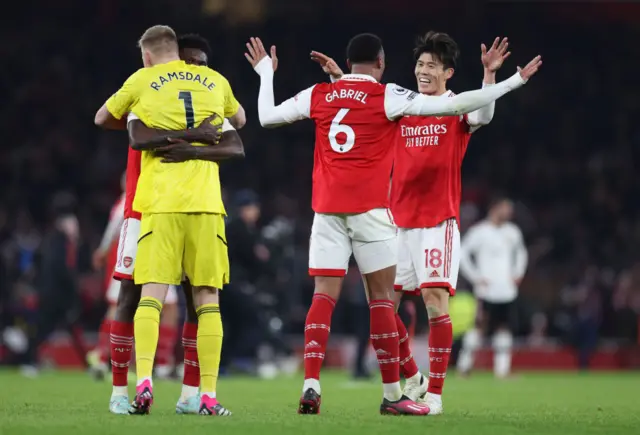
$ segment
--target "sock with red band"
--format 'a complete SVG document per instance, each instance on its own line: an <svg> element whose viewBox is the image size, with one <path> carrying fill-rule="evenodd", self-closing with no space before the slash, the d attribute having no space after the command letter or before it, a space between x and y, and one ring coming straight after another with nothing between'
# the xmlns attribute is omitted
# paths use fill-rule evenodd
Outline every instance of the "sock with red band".
<svg viewBox="0 0 640 435"><path fill-rule="evenodd" d="M429 355L430 361L429 376L428 393L432 394L441 395L445 379L453 341L452 326L450 316L446 314L430 320L429 345Z"/></svg>
<svg viewBox="0 0 640 435"><path fill-rule="evenodd" d="M313 296L312 303L307 315L305 325L305 338L304 361L305 379L303 387L303 392L310 388L314 389L319 394L321 394L319 381L322 364L324 359L330 331L332 315L335 305L335 300L327 295L318 293Z"/></svg>
<svg viewBox="0 0 640 435"><path fill-rule="evenodd" d="M389 300L374 300L369 303L370 315L370 337L372 345L376 353L382 377L384 396L387 400L394 401L399 400L402 394L400 384L399 361L399 339L398 330L396 325L395 310L393 302Z"/></svg>
<svg viewBox="0 0 640 435"><path fill-rule="evenodd" d="M198 363L197 342L197 331L198 327L197 323L191 323L185 322L183 328L182 343L184 351L184 370L182 392L181 397L186 398L197 395L200 383L200 368Z"/></svg>
<svg viewBox="0 0 640 435"><path fill-rule="evenodd" d="M403 376L406 379L411 378L417 374L419 370L411 352L409 335L403 321L397 312L395 318L399 336L399 349L400 365Z"/></svg>
<svg viewBox="0 0 640 435"><path fill-rule="evenodd" d="M173 370L174 362L174 351L176 344L178 334L177 333L177 329L175 325L160 324L159 329L159 337L156 355L156 369L162 372L161 376L165 376L169 374L169 372Z"/></svg>
<svg viewBox="0 0 640 435"><path fill-rule="evenodd" d="M110 348L113 384L113 395L128 395L127 389L129 364L131 359L134 336L134 328L133 323L120 322L113 320L110 323Z"/></svg>

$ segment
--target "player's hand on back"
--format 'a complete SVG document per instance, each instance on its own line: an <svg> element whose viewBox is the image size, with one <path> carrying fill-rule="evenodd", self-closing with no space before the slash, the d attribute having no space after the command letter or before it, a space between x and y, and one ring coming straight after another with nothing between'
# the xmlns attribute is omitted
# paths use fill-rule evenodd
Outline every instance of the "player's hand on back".
<svg viewBox="0 0 640 435"><path fill-rule="evenodd" d="M213 114L207 118L202 121L200 125L196 128L199 132L209 138L209 142L218 143L222 136L222 122L213 124L215 120L221 117L217 114Z"/></svg>
<svg viewBox="0 0 640 435"><path fill-rule="evenodd" d="M518 67L518 71L521 77L526 81L530 79L533 75L537 73L539 69L542 64L541 56L539 55L533 59L523 68Z"/></svg>
<svg viewBox="0 0 640 435"><path fill-rule="evenodd" d="M162 158L162 163L175 163L184 162L189 160L193 160L197 158L197 147L181 139L169 138L168 140L171 144L155 149L155 155Z"/></svg>
<svg viewBox="0 0 640 435"><path fill-rule="evenodd" d="M264 58L269 56L266 51L262 42L260 38L251 37L249 42L246 45L248 52L245 53L245 56L254 69ZM278 64L278 59L276 53L276 47L271 45L270 51L272 63L272 67L274 72L277 70Z"/></svg>
<svg viewBox="0 0 640 435"><path fill-rule="evenodd" d="M336 80L340 79L344 74L343 72L334 60L328 56L322 53L313 50L310 54L311 60L319 64L322 68L324 72L332 77Z"/></svg>
<svg viewBox="0 0 640 435"><path fill-rule="evenodd" d="M481 44L481 61L485 70L494 73L502 66L504 61L511 55L511 51L507 51L509 43L506 37L500 41L500 37L496 37L488 52L485 44Z"/></svg>

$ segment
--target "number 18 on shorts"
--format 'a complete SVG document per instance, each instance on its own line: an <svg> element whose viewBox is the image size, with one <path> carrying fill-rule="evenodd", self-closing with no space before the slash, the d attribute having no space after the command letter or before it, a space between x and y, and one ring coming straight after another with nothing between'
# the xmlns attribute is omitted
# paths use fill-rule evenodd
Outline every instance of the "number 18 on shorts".
<svg viewBox="0 0 640 435"><path fill-rule="evenodd" d="M398 239L398 247L399 251L395 285L396 290L408 291L412 292L424 288L431 288L438 287L447 288L452 296L455 294L459 270L460 256L460 232L455 219L449 219L435 227L409 229L399 228Z"/></svg>

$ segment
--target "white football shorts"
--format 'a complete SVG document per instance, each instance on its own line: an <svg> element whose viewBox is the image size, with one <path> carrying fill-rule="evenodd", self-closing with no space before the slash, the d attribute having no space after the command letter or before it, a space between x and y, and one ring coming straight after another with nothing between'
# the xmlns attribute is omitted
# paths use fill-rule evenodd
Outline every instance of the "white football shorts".
<svg viewBox="0 0 640 435"><path fill-rule="evenodd" d="M107 302L110 304L116 304L119 296L121 279L133 280L133 273L137 250L137 246L140 229L140 220L133 218L128 218L124 220L121 229L117 253L117 258L113 277L107 290ZM165 299L165 304L176 304L178 301L176 286L170 286Z"/></svg>
<svg viewBox="0 0 640 435"><path fill-rule="evenodd" d="M420 289L438 287L447 288L452 297L455 293L459 271L460 257L460 233L458 225L455 219L451 218L434 227L409 229L399 227L398 234L398 243L399 255L395 283L395 291L415 292L419 293Z"/></svg>
<svg viewBox="0 0 640 435"><path fill-rule="evenodd" d="M311 231L309 257L309 275L316 276L343 277L346 273L352 253L362 274L367 274L393 266L397 264L397 230L390 213L387 209L374 209L360 214L328 214L316 213L314 219Z"/></svg>

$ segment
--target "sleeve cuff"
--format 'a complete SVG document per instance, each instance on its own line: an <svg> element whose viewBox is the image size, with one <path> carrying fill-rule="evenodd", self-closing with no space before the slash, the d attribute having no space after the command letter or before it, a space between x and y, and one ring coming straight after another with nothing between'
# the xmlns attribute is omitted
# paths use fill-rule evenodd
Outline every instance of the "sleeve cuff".
<svg viewBox="0 0 640 435"><path fill-rule="evenodd" d="M273 74L274 73L272 65L272 59L268 56L267 56L261 60L255 67L255 71L260 75L266 74L269 73Z"/></svg>
<svg viewBox="0 0 640 435"><path fill-rule="evenodd" d="M222 130L223 133L229 131L235 131L235 129L227 118L223 119Z"/></svg>

